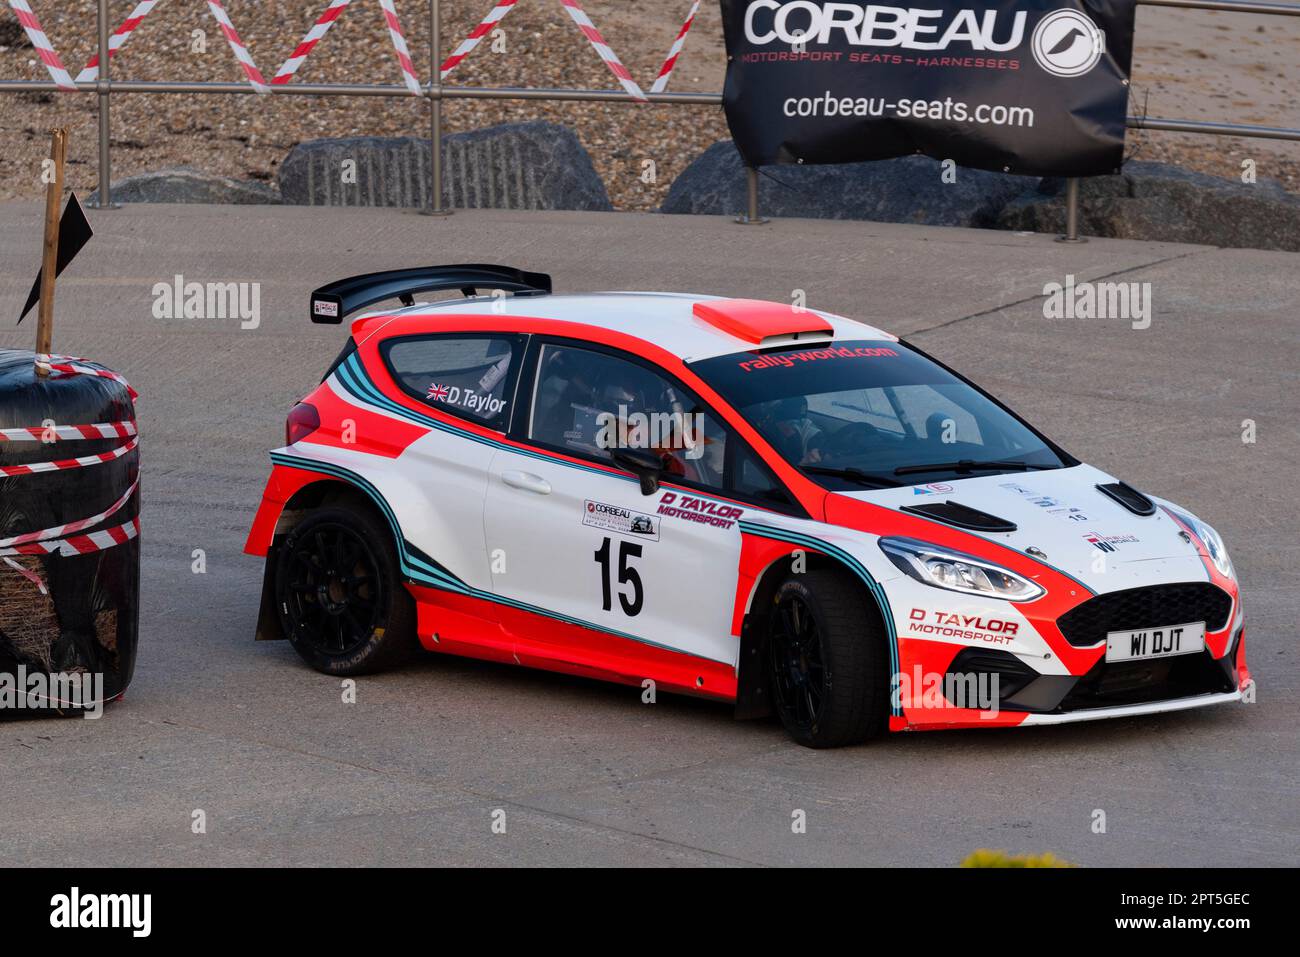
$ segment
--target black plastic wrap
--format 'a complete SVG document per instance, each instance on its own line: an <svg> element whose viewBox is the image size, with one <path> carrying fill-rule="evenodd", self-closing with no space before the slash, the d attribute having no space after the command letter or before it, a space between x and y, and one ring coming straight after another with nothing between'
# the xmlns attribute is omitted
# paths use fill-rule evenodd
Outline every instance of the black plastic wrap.
<svg viewBox="0 0 1300 957"><path fill-rule="evenodd" d="M133 673L137 646L140 554L138 538L85 554L11 555L0 559L0 673L16 674L19 664L29 673L42 672L102 674L105 701L123 693ZM37 376L32 352L0 350L0 430L135 421L134 406L125 385L109 379L91 375ZM111 509L138 478L139 449L117 459L87 467L16 476L0 476L0 540L79 521ZM90 440L62 440L54 443L0 440L0 467L85 457L115 450L129 440L115 437ZM81 536L124 525L139 515L139 487L128 502L100 523L74 533ZM31 578L13 567L15 563L47 584L47 596Z"/></svg>

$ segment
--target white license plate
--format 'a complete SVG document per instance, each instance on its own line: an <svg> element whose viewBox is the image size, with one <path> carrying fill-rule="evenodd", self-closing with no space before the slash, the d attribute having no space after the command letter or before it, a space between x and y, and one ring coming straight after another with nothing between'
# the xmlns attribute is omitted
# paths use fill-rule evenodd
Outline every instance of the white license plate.
<svg viewBox="0 0 1300 957"><path fill-rule="evenodd" d="M1105 656L1107 662L1154 659L1198 652L1205 648L1205 622L1186 624L1108 633Z"/></svg>

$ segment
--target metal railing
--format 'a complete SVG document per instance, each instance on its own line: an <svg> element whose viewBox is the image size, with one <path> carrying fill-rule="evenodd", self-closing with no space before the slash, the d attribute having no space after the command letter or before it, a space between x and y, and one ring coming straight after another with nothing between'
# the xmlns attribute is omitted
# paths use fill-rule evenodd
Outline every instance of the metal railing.
<svg viewBox="0 0 1300 957"><path fill-rule="evenodd" d="M76 83L77 91L98 96L99 185L97 209L115 208L111 198L111 93L288 95L293 96L350 96L409 97L414 94L403 85L292 83L271 85L269 94L260 94L247 83L225 82L113 81L110 76L108 0L97 0L99 76L95 81ZM431 144L431 183L429 215L447 215L452 211L443 205L442 145L443 141L442 101L452 99L538 100L558 102L598 102L640 105L623 91L550 88L481 87L443 84L440 71L441 25L440 0L429 0L429 50L430 82L421 85L419 96L429 102ZM1300 129L1218 122L1127 116L1126 125L1131 129L1210 135L1235 136L1300 142ZM1248 14L1300 16L1300 4L1227 0L1137 0L1138 5ZM721 106L721 92L699 93L646 93L650 104ZM1078 232L1078 179L1069 179L1066 192L1066 230L1060 241L1083 242ZM747 209L736 221L743 224L761 224L757 169L748 169ZM65 92L51 80L0 80L0 92Z"/></svg>

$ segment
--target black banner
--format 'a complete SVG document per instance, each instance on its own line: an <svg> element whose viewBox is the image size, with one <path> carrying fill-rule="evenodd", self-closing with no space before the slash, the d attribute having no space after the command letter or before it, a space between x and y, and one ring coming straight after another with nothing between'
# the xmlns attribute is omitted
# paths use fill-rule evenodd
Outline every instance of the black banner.
<svg viewBox="0 0 1300 957"><path fill-rule="evenodd" d="M721 0L728 59L724 103L732 135L747 165L844 163L921 153L969 167L1027 175L1085 176L1117 172L1122 158L1136 0L930 0L913 7L824 0Z"/></svg>

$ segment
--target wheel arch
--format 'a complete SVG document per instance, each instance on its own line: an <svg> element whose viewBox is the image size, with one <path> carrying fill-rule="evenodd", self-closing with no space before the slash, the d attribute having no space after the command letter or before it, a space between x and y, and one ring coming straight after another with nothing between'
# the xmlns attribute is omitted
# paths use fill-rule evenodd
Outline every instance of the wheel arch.
<svg viewBox="0 0 1300 957"><path fill-rule="evenodd" d="M325 507L346 507L368 512L392 529L394 538L393 545L400 559L403 545L400 529L390 511L374 499L373 494L347 479L334 477L323 477L303 483L280 505L266 543L262 591L256 634L256 640L285 640L276 605L274 574L279 558L279 550L286 536L314 510Z"/></svg>
<svg viewBox="0 0 1300 957"><path fill-rule="evenodd" d="M896 648L892 618L882 591L864 568L857 568L837 555L786 542L787 547L769 559L755 577L744 604L737 609L740 615L737 689L735 717L742 720L765 717L773 713L766 661L767 641L765 614L782 582L792 575L805 571L824 570L839 572L867 597L867 607L878 617L885 640ZM803 563L798 571L789 566L796 555Z"/></svg>

